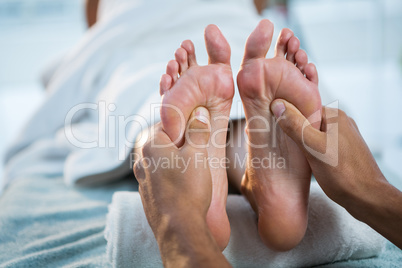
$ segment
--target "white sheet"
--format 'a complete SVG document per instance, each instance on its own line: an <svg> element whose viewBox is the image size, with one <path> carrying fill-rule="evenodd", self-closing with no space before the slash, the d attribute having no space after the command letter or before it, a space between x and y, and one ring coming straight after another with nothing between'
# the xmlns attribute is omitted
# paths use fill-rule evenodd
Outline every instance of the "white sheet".
<svg viewBox="0 0 402 268"><path fill-rule="evenodd" d="M194 41L199 62L204 65L207 61L203 38L203 29L210 23L218 24L232 46L232 63L235 76L242 57L245 40L260 19L256 14L251 0L226 1L222 0L209 1L203 0L138 0L136 1L108 1L114 5L102 13L100 21L84 35L81 41L65 57L53 76L48 86L49 96L41 108L35 113L7 152L5 158L6 166L1 189L8 183L18 177L36 175L63 175L68 185L98 183L119 178L123 173L130 172L130 165L126 161L136 136L146 124L152 124L159 119L158 108L150 110L150 103L159 104L158 86L160 77L163 73L167 62L173 58L175 50L183 40L190 39ZM242 113L240 100L236 91L231 117L241 117ZM136 120L124 124L120 122L132 120L134 115ZM120 121L119 127L112 127ZM74 109L79 111L73 114Z"/></svg>

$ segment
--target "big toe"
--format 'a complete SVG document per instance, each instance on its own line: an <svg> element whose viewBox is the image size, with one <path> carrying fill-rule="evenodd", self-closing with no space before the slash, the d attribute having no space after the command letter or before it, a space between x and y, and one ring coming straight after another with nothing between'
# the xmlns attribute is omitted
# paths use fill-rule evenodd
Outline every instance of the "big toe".
<svg viewBox="0 0 402 268"><path fill-rule="evenodd" d="M260 22L253 32L250 35L247 40L245 49L245 53L243 61L254 58L260 58L265 57L270 47L274 30L274 27L272 22L266 19L260 21Z"/></svg>
<svg viewBox="0 0 402 268"><path fill-rule="evenodd" d="M208 54L209 58L209 63L212 64L219 63L230 64L230 60L231 52L230 46L226 39L216 25L208 25L205 30L205 41Z"/></svg>

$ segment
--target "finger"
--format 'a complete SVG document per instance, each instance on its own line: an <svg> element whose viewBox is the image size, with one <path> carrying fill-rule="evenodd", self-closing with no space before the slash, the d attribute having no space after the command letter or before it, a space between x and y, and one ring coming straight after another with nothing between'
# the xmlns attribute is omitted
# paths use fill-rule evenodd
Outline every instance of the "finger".
<svg viewBox="0 0 402 268"><path fill-rule="evenodd" d="M162 125L160 122L151 127L148 133L149 137L147 142L146 142L142 148L141 152L143 157L148 157L152 155L153 151L153 149L170 148L170 147L177 148L173 143L162 127Z"/></svg>
<svg viewBox="0 0 402 268"><path fill-rule="evenodd" d="M327 134L333 132L333 131L337 131L340 117L341 118L348 118L344 112L343 111L336 108L328 107L323 107L322 110L322 120L321 131L327 133Z"/></svg>
<svg viewBox="0 0 402 268"><path fill-rule="evenodd" d="M322 148L322 144L325 144L325 134L314 128L295 106L290 103L282 99L278 99L273 101L271 105L271 109L277 119L277 123L281 128L289 137L293 139L303 152L306 152L306 145L312 149L320 152Z"/></svg>
<svg viewBox="0 0 402 268"><path fill-rule="evenodd" d="M349 116L348 118L352 125L357 129L358 129L358 127L355 121L352 117Z"/></svg>
<svg viewBox="0 0 402 268"><path fill-rule="evenodd" d="M211 130L210 117L209 111L204 107L199 106L192 113L188 122L188 123L185 135L185 146L191 146L197 148L205 148L208 143L210 135Z"/></svg>
<svg viewBox="0 0 402 268"><path fill-rule="evenodd" d="M139 159L135 164L133 168L134 174L136 179L138 183L142 183L140 182L145 179L145 173L144 168L142 164L142 159Z"/></svg>

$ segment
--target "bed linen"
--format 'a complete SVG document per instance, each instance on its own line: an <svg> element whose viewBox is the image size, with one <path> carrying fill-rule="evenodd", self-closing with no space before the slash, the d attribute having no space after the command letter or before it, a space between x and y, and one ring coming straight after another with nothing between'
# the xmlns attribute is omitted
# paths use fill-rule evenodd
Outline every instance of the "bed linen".
<svg viewBox="0 0 402 268"><path fill-rule="evenodd" d="M104 237L104 230L106 223L106 214L114 192L119 191L134 191L138 188L135 179L131 176L103 186L87 188L74 188L66 186L62 177L51 177L40 176L20 178L12 184L0 199L0 267L111 267L106 255L106 247L107 243ZM328 264L322 267L399 267L402 262L402 251L387 241L385 250L379 257L361 260L357 260ZM134 262L132 267L136 267Z"/></svg>
<svg viewBox="0 0 402 268"><path fill-rule="evenodd" d="M126 1L106 1L112 3L114 8L108 8L109 13L101 13L100 20L86 32L77 45L65 55L49 81L47 91L49 95L44 103L32 116L5 154L5 174L0 179L0 193L7 184L19 177L30 176L34 174L52 176L63 176L67 185L79 184L83 185L98 184L117 179L130 171L130 155L137 135L143 130L159 121L159 79L165 71L167 62L173 58L175 51L183 40L190 39L194 42L199 64L207 64L207 56L205 48L203 32L205 27L212 23L219 26L231 45L233 73L235 77L243 55L245 40L261 18L256 14L251 0L215 0L211 1L199 0L144 0ZM244 114L237 89L231 111L231 118L240 118Z"/></svg>

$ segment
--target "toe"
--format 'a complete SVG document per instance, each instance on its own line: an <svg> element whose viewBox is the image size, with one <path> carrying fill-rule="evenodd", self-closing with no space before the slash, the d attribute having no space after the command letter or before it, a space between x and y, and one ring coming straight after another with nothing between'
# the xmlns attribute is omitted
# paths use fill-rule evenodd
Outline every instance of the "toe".
<svg viewBox="0 0 402 268"><path fill-rule="evenodd" d="M266 55L270 47L274 30L274 27L272 22L266 19L265 19L260 22L256 28L250 35L247 40L245 49L245 53L244 57L243 62L253 58L265 58Z"/></svg>
<svg viewBox="0 0 402 268"><path fill-rule="evenodd" d="M304 74L304 69L307 63L308 63L308 59L307 55L305 51L300 49L300 50L297 51L295 55L296 65L303 74Z"/></svg>
<svg viewBox="0 0 402 268"><path fill-rule="evenodd" d="M305 67L304 72L305 70L306 78L308 79L312 82L318 85L318 75L316 67L313 63L308 63Z"/></svg>
<svg viewBox="0 0 402 268"><path fill-rule="evenodd" d="M185 49L187 53L188 62L188 66L190 67L194 65L198 65L197 64L195 53L195 50L193 42L190 40L186 40L182 42L181 47Z"/></svg>
<svg viewBox="0 0 402 268"><path fill-rule="evenodd" d="M175 53L175 58L179 65L179 74L182 75L188 68L188 64L187 53L185 49L183 48L178 48Z"/></svg>
<svg viewBox="0 0 402 268"><path fill-rule="evenodd" d="M166 74L170 75L172 77L173 81L173 83L177 81L178 77L179 69L179 65L177 61L175 60L171 60L170 62L169 60L166 70Z"/></svg>
<svg viewBox="0 0 402 268"><path fill-rule="evenodd" d="M293 31L287 28L283 28L278 38L275 49L275 56L278 57L284 57L287 52L287 45L289 41L294 35Z"/></svg>
<svg viewBox="0 0 402 268"><path fill-rule="evenodd" d="M165 94L171 87L173 81L171 76L167 74L163 74L160 80L160 94L161 96Z"/></svg>
<svg viewBox="0 0 402 268"><path fill-rule="evenodd" d="M294 64L295 64L295 55L298 50L299 50L300 46L300 42L298 38L294 36L292 36L289 40L287 47L287 52L286 59Z"/></svg>
<svg viewBox="0 0 402 268"><path fill-rule="evenodd" d="M208 25L206 28L204 33L206 46L209 58L209 64L221 63L226 64L230 64L230 59L231 51L229 43L227 41L219 29L216 25Z"/></svg>

